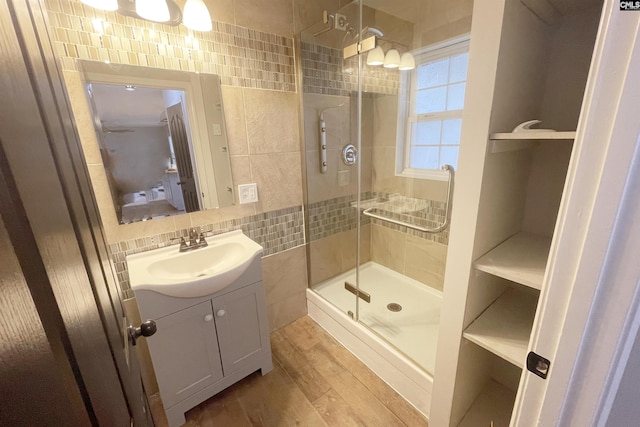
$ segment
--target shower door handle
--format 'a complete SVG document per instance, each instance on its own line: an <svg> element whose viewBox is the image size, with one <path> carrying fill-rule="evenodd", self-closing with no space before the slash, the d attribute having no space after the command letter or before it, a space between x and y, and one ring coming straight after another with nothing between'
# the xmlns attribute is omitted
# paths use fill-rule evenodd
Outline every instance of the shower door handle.
<svg viewBox="0 0 640 427"><path fill-rule="evenodd" d="M370 303L371 299L371 295L366 292L362 290L356 288L355 286L348 282L344 282L346 283L344 285L346 290L352 293L363 300L368 303Z"/></svg>

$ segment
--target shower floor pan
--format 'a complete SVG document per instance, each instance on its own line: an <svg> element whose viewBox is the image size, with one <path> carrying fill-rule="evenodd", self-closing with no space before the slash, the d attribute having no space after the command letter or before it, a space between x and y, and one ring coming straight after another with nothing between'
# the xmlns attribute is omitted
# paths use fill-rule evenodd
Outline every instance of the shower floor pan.
<svg viewBox="0 0 640 427"><path fill-rule="evenodd" d="M360 289L371 295L371 303L359 300L359 319L367 328L350 318L349 312L356 313L356 296L344 288L345 281L355 285L355 269L342 274L317 285L307 291L309 315L426 416L429 412L434 367L441 306L441 293L419 282L373 262L363 264L360 270Z"/></svg>

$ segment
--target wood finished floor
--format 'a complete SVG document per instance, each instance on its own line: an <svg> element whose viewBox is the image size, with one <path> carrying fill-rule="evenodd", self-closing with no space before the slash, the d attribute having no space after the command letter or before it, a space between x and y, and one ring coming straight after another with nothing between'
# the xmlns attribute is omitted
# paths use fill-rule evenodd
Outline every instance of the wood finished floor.
<svg viewBox="0 0 640 427"><path fill-rule="evenodd" d="M354 356L307 316L271 334L274 369L263 377L258 371L189 411L186 415L188 427L297 426L428 426L425 418ZM156 420L158 426L166 426L166 419Z"/></svg>

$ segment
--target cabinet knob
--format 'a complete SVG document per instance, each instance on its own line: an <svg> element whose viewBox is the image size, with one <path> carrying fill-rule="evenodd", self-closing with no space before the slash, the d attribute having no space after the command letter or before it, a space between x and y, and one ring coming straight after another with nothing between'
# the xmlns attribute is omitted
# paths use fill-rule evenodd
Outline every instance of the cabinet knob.
<svg viewBox="0 0 640 427"><path fill-rule="evenodd" d="M227 312L223 309L219 309L221 310L218 310L216 314L217 314L218 317L223 317L226 313Z"/></svg>
<svg viewBox="0 0 640 427"><path fill-rule="evenodd" d="M204 321L207 322L211 322L213 320L213 316L212 314L208 314L204 317Z"/></svg>

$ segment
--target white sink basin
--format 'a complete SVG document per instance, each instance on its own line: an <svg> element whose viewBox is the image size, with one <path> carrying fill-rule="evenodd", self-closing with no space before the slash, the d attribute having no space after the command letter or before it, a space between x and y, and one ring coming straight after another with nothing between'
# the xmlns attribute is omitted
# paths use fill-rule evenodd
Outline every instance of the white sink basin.
<svg viewBox="0 0 640 427"><path fill-rule="evenodd" d="M263 248L243 234L241 230L234 231L206 238L208 246L181 253L178 245L171 246L132 255L126 257L129 273L131 287L134 291L143 290L149 290L173 297L191 298L209 295L221 290L233 283L244 273L255 257L261 256Z"/></svg>

